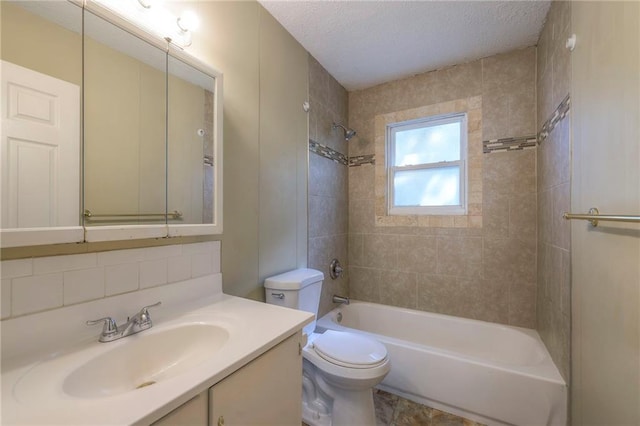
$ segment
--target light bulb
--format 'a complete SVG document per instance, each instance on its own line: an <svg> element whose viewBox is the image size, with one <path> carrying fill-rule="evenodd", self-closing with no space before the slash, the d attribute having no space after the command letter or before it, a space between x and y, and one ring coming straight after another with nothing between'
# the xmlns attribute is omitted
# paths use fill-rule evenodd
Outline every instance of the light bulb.
<svg viewBox="0 0 640 426"><path fill-rule="evenodd" d="M197 15L192 11L184 11L177 20L177 24L180 29L185 32L190 31L195 31L199 26L199 19Z"/></svg>
<svg viewBox="0 0 640 426"><path fill-rule="evenodd" d="M153 5L153 0L138 0L139 5L143 8L146 9L150 9Z"/></svg>

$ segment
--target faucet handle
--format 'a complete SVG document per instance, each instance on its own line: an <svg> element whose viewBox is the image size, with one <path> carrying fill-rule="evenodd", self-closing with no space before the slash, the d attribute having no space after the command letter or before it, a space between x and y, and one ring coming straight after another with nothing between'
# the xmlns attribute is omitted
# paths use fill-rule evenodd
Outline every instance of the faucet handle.
<svg viewBox="0 0 640 426"><path fill-rule="evenodd" d="M111 335L118 332L116 323L114 319L110 317L106 317L99 319L86 321L86 325L94 325L103 322L103 326L102 335L103 336Z"/></svg>
<svg viewBox="0 0 640 426"><path fill-rule="evenodd" d="M147 311L148 309L148 308L160 306L162 302L160 301L157 302L151 305L145 306L140 310L142 311Z"/></svg>
<svg viewBox="0 0 640 426"><path fill-rule="evenodd" d="M160 301L156 303L151 305L145 306L141 309L138 315L140 325L148 325L149 328L152 324L151 319L149 315L148 308L156 307L162 304L161 303Z"/></svg>

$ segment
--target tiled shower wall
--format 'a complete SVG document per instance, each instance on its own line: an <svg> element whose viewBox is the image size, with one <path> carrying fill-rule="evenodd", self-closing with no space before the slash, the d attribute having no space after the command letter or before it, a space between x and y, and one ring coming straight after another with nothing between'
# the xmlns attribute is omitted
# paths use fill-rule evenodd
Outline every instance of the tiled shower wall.
<svg viewBox="0 0 640 426"><path fill-rule="evenodd" d="M536 149L517 150L483 153L482 180L482 226L472 228L380 226L375 224L375 166L366 164L349 168L349 284L351 296L356 299L533 328L536 320ZM536 131L535 85L536 81L536 47L531 47L435 71L349 93L349 125L359 133L349 144L349 157L374 154L374 116L476 96L482 96L482 142L505 138L530 138Z"/></svg>
<svg viewBox="0 0 640 426"><path fill-rule="evenodd" d="M538 331L565 380L569 381L570 369L571 278L570 223L562 218L562 213L570 209L570 175L571 153L570 114L568 108L570 85L570 51L565 48L565 42L571 33L571 4L567 1L553 1L538 43L538 123L541 134L537 160L538 218L537 324ZM550 130L549 122L556 125Z"/></svg>
<svg viewBox="0 0 640 426"><path fill-rule="evenodd" d="M346 164L347 144L341 129L332 130L332 121L347 125L347 91L309 54L309 136L314 149L332 153L334 160L310 151L309 156L309 167L308 228L309 234L308 267L322 271L325 275L319 311L320 316L332 309L331 295L336 294L348 296L347 226L348 211L347 168ZM329 276L329 265L333 258L338 258L345 271L341 277L333 281Z"/></svg>

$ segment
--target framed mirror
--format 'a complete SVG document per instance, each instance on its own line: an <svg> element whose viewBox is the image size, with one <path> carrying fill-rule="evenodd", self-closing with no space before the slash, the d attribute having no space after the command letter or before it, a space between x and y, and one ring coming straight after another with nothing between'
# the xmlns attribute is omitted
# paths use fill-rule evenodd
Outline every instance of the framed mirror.
<svg viewBox="0 0 640 426"><path fill-rule="evenodd" d="M143 22L145 30L106 7L108 0L88 1L81 6L71 1L56 1L2 2L2 64L3 86L13 64L73 85L76 91L67 96L75 101L74 107L47 87L33 87L30 93L2 90L17 101L3 100L3 106L14 107L17 112L3 111L3 116L34 122L41 131L48 120L56 126L57 136L73 147L51 147L51 143L12 132L16 126L4 119L2 125L2 157L18 163L2 167L2 247L70 242L120 240L174 236L222 233L222 75L174 45L170 39L148 32L148 22ZM17 81L12 87L28 87L24 81ZM68 130L62 134L58 127L66 123ZM114 1L116 9L125 3ZM64 107L65 114L53 108Z"/></svg>
<svg viewBox="0 0 640 426"><path fill-rule="evenodd" d="M80 189L81 182L82 8L68 1L1 1L1 72L2 76L1 127L1 206L2 247L83 241Z"/></svg>
<svg viewBox="0 0 640 426"><path fill-rule="evenodd" d="M222 233L222 74L189 55L166 39L151 36L117 16L111 16L103 7L89 2L85 8L85 176L84 215L87 241L213 234Z"/></svg>
<svg viewBox="0 0 640 426"><path fill-rule="evenodd" d="M222 193L221 169L222 145L216 142L222 139L221 131L222 113L220 103L222 86L221 76L215 70L209 69L203 64L195 64L193 60L189 61L177 51L170 51L168 58L168 108L167 112L168 122L167 136L168 150L168 205L171 212L180 213L180 219L169 217L169 236L200 234L208 229L221 231Z"/></svg>

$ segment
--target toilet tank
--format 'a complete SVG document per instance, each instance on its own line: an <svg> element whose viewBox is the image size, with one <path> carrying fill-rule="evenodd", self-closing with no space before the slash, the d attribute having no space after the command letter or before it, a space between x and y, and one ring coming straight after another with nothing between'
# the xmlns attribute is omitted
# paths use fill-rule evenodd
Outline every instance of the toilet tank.
<svg viewBox="0 0 640 426"><path fill-rule="evenodd" d="M264 283L265 293L265 300L267 303L309 312L317 316L321 293L322 283L324 276L322 272L317 270L305 268L301 268L271 277L267 278ZM313 323L308 325L304 328L304 332L308 335L315 329L315 319Z"/></svg>

